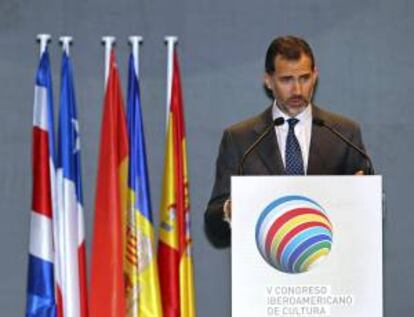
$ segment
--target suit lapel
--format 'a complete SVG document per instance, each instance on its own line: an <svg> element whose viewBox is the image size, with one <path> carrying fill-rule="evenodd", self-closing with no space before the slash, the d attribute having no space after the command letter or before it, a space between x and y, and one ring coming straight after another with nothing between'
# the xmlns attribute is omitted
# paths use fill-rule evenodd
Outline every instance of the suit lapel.
<svg viewBox="0 0 414 317"><path fill-rule="evenodd" d="M324 128L319 126L315 124L312 124L312 129L310 149L308 161L308 165L307 174L312 175L319 175L326 174L326 170L327 162L325 162L325 159L331 156L329 153L324 153L328 149L323 145L328 143L326 139L328 135L324 130ZM315 118L316 117L325 120L323 113L319 108L313 105L312 112L312 117Z"/></svg>
<svg viewBox="0 0 414 317"><path fill-rule="evenodd" d="M264 138L262 142L258 147L256 152L258 156L267 168L270 175L279 175L285 173L275 132L273 131ZM260 115L258 123L254 128L257 137L259 137L263 132L273 121L272 116L272 107L269 107Z"/></svg>

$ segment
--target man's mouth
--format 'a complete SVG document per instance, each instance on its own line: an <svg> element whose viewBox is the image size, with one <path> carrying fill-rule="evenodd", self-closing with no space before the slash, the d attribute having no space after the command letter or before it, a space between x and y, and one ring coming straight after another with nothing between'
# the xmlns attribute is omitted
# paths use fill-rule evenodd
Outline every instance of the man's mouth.
<svg viewBox="0 0 414 317"><path fill-rule="evenodd" d="M296 105L301 105L305 103L305 99L301 97L291 97L293 98L289 98L288 102L291 104Z"/></svg>

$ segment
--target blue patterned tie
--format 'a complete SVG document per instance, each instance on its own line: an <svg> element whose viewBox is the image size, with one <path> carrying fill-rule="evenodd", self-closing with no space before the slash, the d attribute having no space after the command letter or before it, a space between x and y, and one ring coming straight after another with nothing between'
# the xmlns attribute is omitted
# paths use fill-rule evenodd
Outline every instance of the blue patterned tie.
<svg viewBox="0 0 414 317"><path fill-rule="evenodd" d="M298 140L295 135L294 130L295 125L300 121L295 118L291 118L287 120L289 125L289 129L286 141L285 157L286 163L286 175L304 175L304 168L302 155L300 146Z"/></svg>

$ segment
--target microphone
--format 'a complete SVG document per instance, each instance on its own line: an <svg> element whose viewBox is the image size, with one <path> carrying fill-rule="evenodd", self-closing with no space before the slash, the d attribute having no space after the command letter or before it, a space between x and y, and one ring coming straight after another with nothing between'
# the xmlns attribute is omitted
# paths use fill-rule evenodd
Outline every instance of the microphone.
<svg viewBox="0 0 414 317"><path fill-rule="evenodd" d="M284 124L285 121L283 117L279 117L273 120L273 121L263 132L256 140L245 152L242 156L239 163L238 170L238 175L243 175L243 167L244 163L248 157L251 153L273 129L275 126L279 126L283 124Z"/></svg>
<svg viewBox="0 0 414 317"><path fill-rule="evenodd" d="M325 128L328 130L356 151L367 161L368 175L374 175L375 173L372 162L369 156L366 152L356 145L337 130L329 125L327 125L323 119L316 117L313 118L313 123L317 125Z"/></svg>

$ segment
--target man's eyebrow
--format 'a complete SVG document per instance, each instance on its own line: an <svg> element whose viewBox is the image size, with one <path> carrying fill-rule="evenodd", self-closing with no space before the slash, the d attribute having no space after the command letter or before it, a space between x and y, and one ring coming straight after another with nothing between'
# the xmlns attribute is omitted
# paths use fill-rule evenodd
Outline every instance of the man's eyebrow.
<svg viewBox="0 0 414 317"><path fill-rule="evenodd" d="M279 75L278 78L281 79L291 79L295 77L292 75ZM311 73L309 72L301 74L297 77L300 78L309 78L311 75Z"/></svg>

